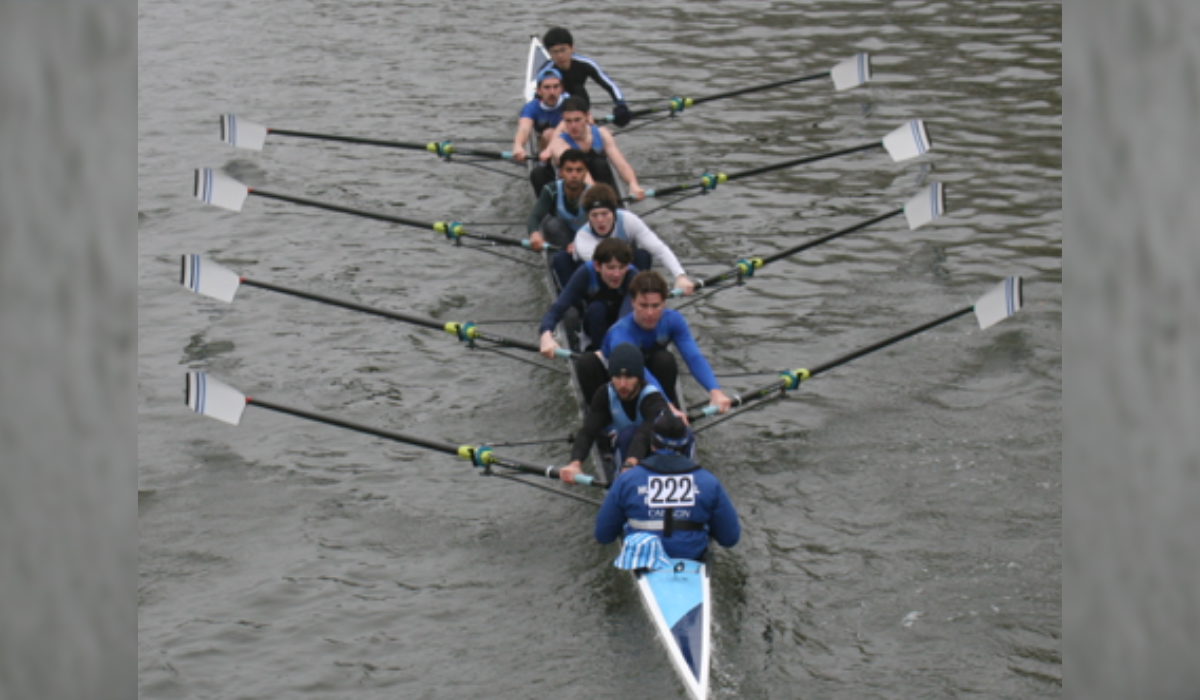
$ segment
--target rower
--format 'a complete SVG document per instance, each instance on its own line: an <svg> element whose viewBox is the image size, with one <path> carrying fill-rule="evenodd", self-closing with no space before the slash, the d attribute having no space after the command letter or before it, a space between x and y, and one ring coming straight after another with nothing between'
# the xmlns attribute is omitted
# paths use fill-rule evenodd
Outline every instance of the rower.
<svg viewBox="0 0 1200 700"><path fill-rule="evenodd" d="M647 450L645 445L636 453L628 453L629 443L643 423L645 416L656 416L662 412L671 412L660 388L647 380L641 351L633 344L621 344L614 348L609 361L608 371L609 381L590 400L583 424L572 443L571 461L559 470L560 480L574 484L574 476L582 471L582 462L596 441L610 435L614 445L615 463L623 463L622 455L629 454L633 464L645 456ZM607 478L611 479L614 475L608 473Z"/></svg>
<svg viewBox="0 0 1200 700"><path fill-rule="evenodd" d="M739 542L741 531L737 511L717 477L694 462L686 455L695 438L681 418L669 412L658 416L651 425L653 452L634 467L623 471L612 484L597 516L594 529L595 540L606 545L623 533L629 546L618 560L619 567L634 551L633 543L645 535L658 539L667 556L678 559L701 560L705 555L710 537L724 547L731 548ZM633 564L622 568L636 568L642 564ZM645 548L645 542L638 542L638 548Z"/></svg>
<svg viewBox="0 0 1200 700"><path fill-rule="evenodd" d="M583 196L581 204L587 215L587 223L575 233L572 252L559 251L552 260L554 272L559 281L569 279L577 267L591 259L596 247L601 241L610 236L627 241L633 250L633 264L640 270L650 270L653 258L657 258L674 278L675 286L689 296L694 290L694 285L688 278L684 269L672 251L642 219L632 212L625 209L618 209L619 200L615 192L608 186L599 183L587 189Z"/></svg>
<svg viewBox="0 0 1200 700"><path fill-rule="evenodd" d="M569 30L562 27L554 27L547 31L542 38L542 46L549 54L552 60L543 65L543 69L552 65L562 74L563 88L566 93L580 97L584 102L585 109L590 109L590 98L584 85L587 79L591 78L610 94L614 102L613 115L615 124L620 127L626 126L631 118L630 110L625 103L623 94L615 82L602 70L597 62L592 59L574 54L574 40Z"/></svg>
<svg viewBox="0 0 1200 700"><path fill-rule="evenodd" d="M568 95L564 93L561 73L553 67L546 67L537 74L536 81L535 98L524 105L519 115L518 126L512 145L512 159L518 162L523 162L529 157L525 150L532 134L538 134L537 152L545 149L562 119L562 103Z"/></svg>
<svg viewBox="0 0 1200 700"><path fill-rule="evenodd" d="M631 306L627 293L630 283L639 270L632 265L632 251L625 241L615 238L605 238L596 248L594 258L578 268L545 315L539 328L540 352L549 359L554 359L560 346L555 340L553 330L571 308L575 307L582 311L582 327L589 340L586 352L597 351L609 328L617 319L631 312Z"/></svg>
<svg viewBox="0 0 1200 700"><path fill-rule="evenodd" d="M622 343L632 343L643 351L647 368L663 388L672 404L681 406L677 392L678 370L676 360L667 347L674 343L693 377L708 391L710 403L721 413L728 412L732 401L722 392L710 366L695 343L685 318L678 311L664 307L669 290L665 281L655 270L639 272L629 285L632 313L619 319L609 330L598 353L586 353L577 363L577 377L586 398L604 382L604 358L611 357L612 349Z"/></svg>
<svg viewBox="0 0 1200 700"><path fill-rule="evenodd" d="M530 247L534 250L541 250L543 243L547 241L561 250L572 251L576 231L587 223L587 216L580 201L586 187L587 166L584 154L576 149L569 149L560 156L559 179L544 185L527 219L527 230ZM569 277L558 280L561 289Z"/></svg>
<svg viewBox="0 0 1200 700"><path fill-rule="evenodd" d="M561 154L570 148L577 148L585 153L591 182L603 182L616 189L616 183L611 172L615 170L628 187L630 194L639 201L645 197L645 192L638 182L636 174L617 146L615 139L607 128L589 124L586 102L575 95L563 100L561 131L538 156L544 164L534 169L530 176L536 190L540 192L541 185L554 179L553 169L559 165Z"/></svg>

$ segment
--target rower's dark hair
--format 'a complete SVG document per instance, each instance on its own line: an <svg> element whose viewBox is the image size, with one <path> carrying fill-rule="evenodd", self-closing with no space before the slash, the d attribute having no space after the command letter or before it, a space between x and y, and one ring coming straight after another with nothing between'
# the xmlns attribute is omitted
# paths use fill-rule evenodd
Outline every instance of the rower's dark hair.
<svg viewBox="0 0 1200 700"><path fill-rule="evenodd" d="M615 211L620 204L619 199L612 187L604 183L597 182L588 188L584 193L580 203L581 207L584 211L589 211L598 204L611 209Z"/></svg>
<svg viewBox="0 0 1200 700"><path fill-rule="evenodd" d="M632 299L636 299L639 295L658 293L664 301L669 297L669 288L666 282L658 272L653 270L647 270L638 273L631 282L627 293Z"/></svg>
<svg viewBox="0 0 1200 700"><path fill-rule="evenodd" d="M574 46L573 37L568 29L557 26L548 30L544 35L542 39L542 44L547 50L558 45L564 44Z"/></svg>
<svg viewBox="0 0 1200 700"><path fill-rule="evenodd" d="M579 96L570 96L563 100L561 110L564 114L567 112L579 112L588 113L591 108L588 101Z"/></svg>
<svg viewBox="0 0 1200 700"><path fill-rule="evenodd" d="M622 264L627 265L632 264L632 250L627 242L612 236L607 236L595 248L593 254L593 262L598 265L609 262L615 259Z"/></svg>
<svg viewBox="0 0 1200 700"><path fill-rule="evenodd" d="M559 157L559 167L568 162L577 162L582 163L586 168L587 162L586 153L576 148L567 148Z"/></svg>

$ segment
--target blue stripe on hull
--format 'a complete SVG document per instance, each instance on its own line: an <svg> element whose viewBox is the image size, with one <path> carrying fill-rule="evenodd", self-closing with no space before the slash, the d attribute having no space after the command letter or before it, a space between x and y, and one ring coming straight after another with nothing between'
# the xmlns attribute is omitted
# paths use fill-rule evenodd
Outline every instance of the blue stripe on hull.
<svg viewBox="0 0 1200 700"><path fill-rule="evenodd" d="M703 607L698 605L681 618L672 627L672 633L682 654L692 671L694 677L699 679L701 671L700 666L703 655Z"/></svg>

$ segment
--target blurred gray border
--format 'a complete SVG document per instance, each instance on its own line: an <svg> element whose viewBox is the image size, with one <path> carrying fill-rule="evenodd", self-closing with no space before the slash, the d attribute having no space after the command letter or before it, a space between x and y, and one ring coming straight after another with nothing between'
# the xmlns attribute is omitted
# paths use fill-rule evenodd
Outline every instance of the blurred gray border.
<svg viewBox="0 0 1200 700"><path fill-rule="evenodd" d="M137 3L128 0L93 2L0 1L0 698L132 698L136 696L136 304L136 195Z"/></svg>
<svg viewBox="0 0 1200 700"><path fill-rule="evenodd" d="M1064 329L1065 379L1073 399L1064 410L1064 572L1064 679L1069 698L1200 699L1200 311L1200 63L1200 4L1190 0L1138 2L1074 2L1064 19L1069 50L1064 73L1065 106L1072 113L1064 157L1073 177L1064 184L1067 249L1075 261L1064 278L1064 297L1071 321Z"/></svg>

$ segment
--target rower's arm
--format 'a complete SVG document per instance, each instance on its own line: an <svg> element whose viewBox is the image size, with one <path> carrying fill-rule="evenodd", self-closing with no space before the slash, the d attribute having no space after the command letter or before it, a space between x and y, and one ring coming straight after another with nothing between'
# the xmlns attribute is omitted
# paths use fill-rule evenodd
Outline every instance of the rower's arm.
<svg viewBox="0 0 1200 700"><path fill-rule="evenodd" d="M719 384L709 364L697 346L683 317L676 312L673 319L672 334L672 339L696 381L708 392L719 388Z"/></svg>
<svg viewBox="0 0 1200 700"><path fill-rule="evenodd" d="M612 423L612 416L608 400L608 391L602 387L595 392L581 428L577 434L572 446L571 461L583 462L595 441L601 437L606 426Z"/></svg>
<svg viewBox="0 0 1200 700"><path fill-rule="evenodd" d="M541 223L545 216L553 211L555 204L554 200L556 196L551 188L553 182L544 187L531 211L527 220L527 235L540 230Z"/></svg>
<svg viewBox="0 0 1200 700"><path fill-rule="evenodd" d="M599 132L604 145L604 152L621 178L628 186L631 195L640 200L644 198L645 192L638 182L636 174L617 146L615 139L606 128L600 127Z"/></svg>
<svg viewBox="0 0 1200 700"><path fill-rule="evenodd" d="M514 138L511 151L514 155L514 159L521 163L529 154L525 153L525 148L529 141L533 128L533 120L526 117L521 117L518 122L518 128Z"/></svg>

